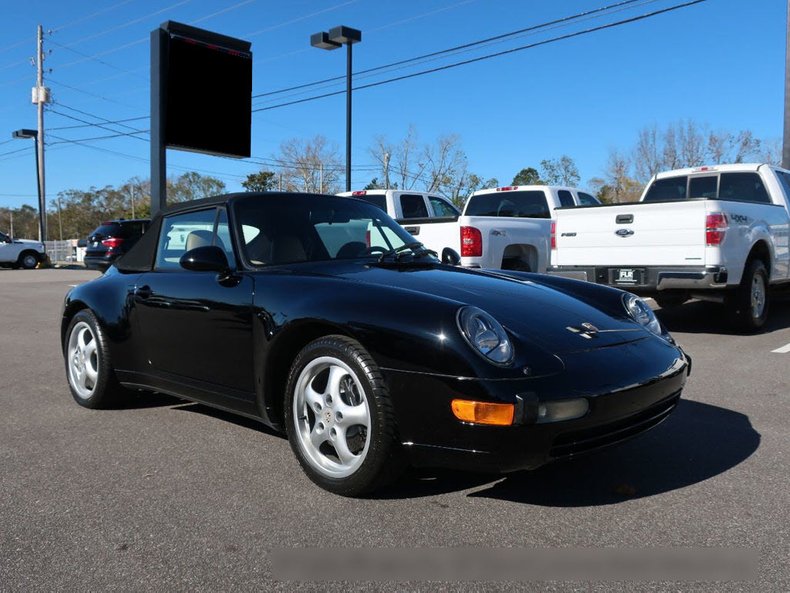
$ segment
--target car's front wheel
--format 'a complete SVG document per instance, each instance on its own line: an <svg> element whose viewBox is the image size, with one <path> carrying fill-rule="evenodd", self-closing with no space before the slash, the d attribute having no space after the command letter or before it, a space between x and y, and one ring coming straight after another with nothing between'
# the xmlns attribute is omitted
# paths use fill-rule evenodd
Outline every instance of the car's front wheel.
<svg viewBox="0 0 790 593"><path fill-rule="evenodd" d="M358 342L343 336L329 336L312 341L297 355L290 372L286 390L285 419L290 444L305 472L318 485L332 492L346 496L357 496L369 493L395 478L402 468L401 457L391 400L379 369L371 357Z"/></svg>
<svg viewBox="0 0 790 593"><path fill-rule="evenodd" d="M88 408L101 408L110 406L120 398L124 391L115 378L104 331L93 313L87 308L76 313L70 323L66 332L64 343L65 366L70 390L77 403Z"/></svg>

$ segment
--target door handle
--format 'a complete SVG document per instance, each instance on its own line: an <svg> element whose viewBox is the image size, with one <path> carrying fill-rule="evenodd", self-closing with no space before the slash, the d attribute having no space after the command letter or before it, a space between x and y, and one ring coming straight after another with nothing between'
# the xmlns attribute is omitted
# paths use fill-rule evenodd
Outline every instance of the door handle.
<svg viewBox="0 0 790 593"><path fill-rule="evenodd" d="M148 285L145 285L141 287L135 287L134 291L134 295L142 299L146 299L152 296L153 292Z"/></svg>

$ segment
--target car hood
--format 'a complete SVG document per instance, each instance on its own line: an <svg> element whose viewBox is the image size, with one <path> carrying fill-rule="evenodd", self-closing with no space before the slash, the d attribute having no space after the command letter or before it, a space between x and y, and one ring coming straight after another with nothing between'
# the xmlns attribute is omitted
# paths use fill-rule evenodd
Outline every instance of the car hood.
<svg viewBox="0 0 790 593"><path fill-rule="evenodd" d="M495 317L516 338L559 353L587 350L635 341L652 335L627 317L623 308L623 317L612 316L603 310L555 289L530 280L506 278L495 274L446 266L410 266L346 265L338 263L328 275L363 284L370 284L432 295L456 302L460 305L471 305L484 310Z"/></svg>

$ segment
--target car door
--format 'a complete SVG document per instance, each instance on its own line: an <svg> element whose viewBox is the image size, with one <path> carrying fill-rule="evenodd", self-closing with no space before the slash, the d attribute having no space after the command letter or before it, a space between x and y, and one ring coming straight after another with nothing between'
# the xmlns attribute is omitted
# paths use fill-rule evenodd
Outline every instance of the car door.
<svg viewBox="0 0 790 593"><path fill-rule="evenodd" d="M138 326L142 336L150 373L165 381L188 386L220 396L217 404L239 408L234 402L254 402L252 316L253 279L248 275L235 272L228 280L216 272L188 271L180 266L179 259L188 249L203 245L219 245L226 251L232 271L237 267L225 208L210 208L166 216L162 222L153 270L142 275L135 290L134 304Z"/></svg>

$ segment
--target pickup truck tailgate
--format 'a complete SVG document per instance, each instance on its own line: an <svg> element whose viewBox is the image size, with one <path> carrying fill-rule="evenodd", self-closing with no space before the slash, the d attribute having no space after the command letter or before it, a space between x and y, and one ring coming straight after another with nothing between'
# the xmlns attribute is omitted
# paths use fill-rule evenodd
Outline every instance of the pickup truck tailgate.
<svg viewBox="0 0 790 593"><path fill-rule="evenodd" d="M702 199L684 202L660 203L639 203L556 210L556 249L552 251L551 262L553 266L612 265L639 266L656 266L705 265L705 226L706 214L705 203Z"/></svg>

